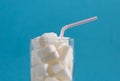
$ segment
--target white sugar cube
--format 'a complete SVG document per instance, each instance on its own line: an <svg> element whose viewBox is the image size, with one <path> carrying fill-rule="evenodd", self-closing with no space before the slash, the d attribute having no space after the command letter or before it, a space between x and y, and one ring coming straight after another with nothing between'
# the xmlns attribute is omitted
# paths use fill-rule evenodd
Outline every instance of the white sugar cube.
<svg viewBox="0 0 120 81"><path fill-rule="evenodd" d="M37 72L35 67L31 68L31 81L43 81L45 77L46 76L38 76L36 72Z"/></svg>
<svg viewBox="0 0 120 81"><path fill-rule="evenodd" d="M37 66L33 69L35 69L36 76L38 77L47 76L48 75L47 71L48 65L46 64L43 65L45 66Z"/></svg>
<svg viewBox="0 0 120 81"><path fill-rule="evenodd" d="M44 47L47 45L52 44L55 42L56 42L57 38L57 34L52 32L50 33L45 33L41 36L39 41L40 41L41 46Z"/></svg>
<svg viewBox="0 0 120 81"><path fill-rule="evenodd" d="M43 66L44 65L39 58L36 53L35 54L31 54L31 66L34 67L37 65ZM33 49L33 51L34 51L34 50Z"/></svg>
<svg viewBox="0 0 120 81"><path fill-rule="evenodd" d="M60 54L60 58L59 59L65 63L67 63L68 64L70 60L73 60L73 50L71 46L65 45L59 49L58 53Z"/></svg>
<svg viewBox="0 0 120 81"><path fill-rule="evenodd" d="M50 53L46 56L42 58L41 57L41 61L45 63L49 63L55 60L59 57L59 55L57 51L54 51Z"/></svg>
<svg viewBox="0 0 120 81"><path fill-rule="evenodd" d="M48 77L44 80L47 81L59 81L54 77Z"/></svg>
<svg viewBox="0 0 120 81"><path fill-rule="evenodd" d="M73 60L70 60L68 64L65 64L65 68L66 66L69 70L72 76L73 70Z"/></svg>
<svg viewBox="0 0 120 81"><path fill-rule="evenodd" d="M47 68L48 75L52 77L53 75L54 77L54 74L51 68L51 65L48 65L48 70Z"/></svg>
<svg viewBox="0 0 120 81"><path fill-rule="evenodd" d="M61 55L66 57L67 53L68 55L70 56L68 57L73 59L73 48L71 46L64 44L58 49L58 51L60 54Z"/></svg>
<svg viewBox="0 0 120 81"><path fill-rule="evenodd" d="M40 49L41 48L39 40L39 37L32 39L31 44L33 49Z"/></svg>
<svg viewBox="0 0 120 81"><path fill-rule="evenodd" d="M64 66L68 69L66 70L69 71L69 73L72 77L73 65L73 50L71 46L65 45L60 48L58 53L60 54L59 60L62 62L63 62Z"/></svg>
<svg viewBox="0 0 120 81"><path fill-rule="evenodd" d="M64 69L60 71L60 72L55 75L56 77L57 78L61 80L62 81L72 81L72 76L68 69L69 68L64 68Z"/></svg>
<svg viewBox="0 0 120 81"><path fill-rule="evenodd" d="M44 53L49 53L55 51L56 49L54 45L48 45L46 48L45 46Z"/></svg>
<svg viewBox="0 0 120 81"><path fill-rule="evenodd" d="M36 76L35 73L35 69L33 68L31 68L31 81L35 81Z"/></svg>
<svg viewBox="0 0 120 81"><path fill-rule="evenodd" d="M54 44L57 50L60 48L64 45L68 45L68 41L64 40L62 40L58 39Z"/></svg>
<svg viewBox="0 0 120 81"><path fill-rule="evenodd" d="M44 78L46 77L36 77L34 81L44 81Z"/></svg>
<svg viewBox="0 0 120 81"><path fill-rule="evenodd" d="M46 46L46 47L42 49L37 52L38 56L41 58L48 56L51 52L55 51L56 49L54 45L50 45Z"/></svg>
<svg viewBox="0 0 120 81"><path fill-rule="evenodd" d="M52 64L51 67L52 70L54 74L58 73L59 72L63 69L64 69L64 68L63 64L59 63L54 63L56 64Z"/></svg>
<svg viewBox="0 0 120 81"><path fill-rule="evenodd" d="M38 50L36 49L35 49L31 51L31 55L36 55Z"/></svg>
<svg viewBox="0 0 120 81"><path fill-rule="evenodd" d="M47 63L48 63L58 58L59 56L58 51L57 53L56 49L54 45L48 45L48 46L38 52L38 56L39 56L42 62Z"/></svg>

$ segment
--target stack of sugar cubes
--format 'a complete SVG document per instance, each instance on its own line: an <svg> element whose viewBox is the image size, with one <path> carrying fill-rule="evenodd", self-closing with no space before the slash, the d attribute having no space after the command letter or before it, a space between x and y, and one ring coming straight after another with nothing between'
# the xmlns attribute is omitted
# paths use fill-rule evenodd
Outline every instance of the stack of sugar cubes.
<svg viewBox="0 0 120 81"><path fill-rule="evenodd" d="M68 37L63 37L61 40L60 37L58 37L56 33L51 32L49 33L45 33L41 36L37 37L33 39L32 38L31 44L31 48L32 46L31 51L31 81L72 81L73 62L73 49L71 45L69 43Z"/></svg>

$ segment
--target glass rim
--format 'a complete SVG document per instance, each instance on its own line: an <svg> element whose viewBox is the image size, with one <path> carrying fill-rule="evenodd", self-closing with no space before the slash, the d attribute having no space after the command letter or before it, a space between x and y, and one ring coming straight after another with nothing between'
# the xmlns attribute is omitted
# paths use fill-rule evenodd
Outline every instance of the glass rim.
<svg viewBox="0 0 120 81"><path fill-rule="evenodd" d="M74 40L74 38L68 37L63 37L62 39ZM57 38L60 39L60 37Z"/></svg>
<svg viewBox="0 0 120 81"><path fill-rule="evenodd" d="M68 37L63 37L62 40L74 40L74 38ZM36 37L29 40L31 41L35 39L40 39L40 36ZM57 37L57 39L60 39L60 37Z"/></svg>

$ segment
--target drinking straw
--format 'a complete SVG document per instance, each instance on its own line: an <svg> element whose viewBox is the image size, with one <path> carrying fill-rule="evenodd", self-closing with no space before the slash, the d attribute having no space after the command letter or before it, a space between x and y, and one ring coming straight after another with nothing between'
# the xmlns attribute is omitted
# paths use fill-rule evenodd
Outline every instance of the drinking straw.
<svg viewBox="0 0 120 81"><path fill-rule="evenodd" d="M95 16L93 17L79 21L75 22L74 23L63 26L60 33L60 38L63 38L64 36L65 31L70 28L75 27L79 25L85 24L89 22L91 22L97 20L97 16Z"/></svg>

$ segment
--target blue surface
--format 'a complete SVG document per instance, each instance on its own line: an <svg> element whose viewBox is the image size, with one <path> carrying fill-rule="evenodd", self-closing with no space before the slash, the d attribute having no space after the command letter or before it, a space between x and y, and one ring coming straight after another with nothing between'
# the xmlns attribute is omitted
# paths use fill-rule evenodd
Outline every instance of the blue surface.
<svg viewBox="0 0 120 81"><path fill-rule="evenodd" d="M55 32L59 35L59 31L63 25L97 15L99 17L98 21L83 25L66 31L65 36L69 36L75 39L75 62L74 81L120 81L120 0L0 0L0 81L30 81L30 60L29 47L30 39L42 34L42 33L47 32L51 32L51 31Z"/></svg>

